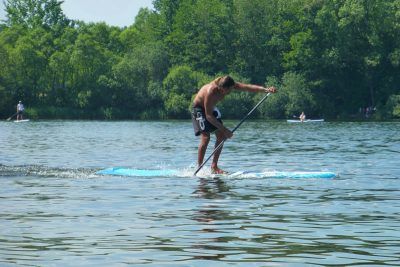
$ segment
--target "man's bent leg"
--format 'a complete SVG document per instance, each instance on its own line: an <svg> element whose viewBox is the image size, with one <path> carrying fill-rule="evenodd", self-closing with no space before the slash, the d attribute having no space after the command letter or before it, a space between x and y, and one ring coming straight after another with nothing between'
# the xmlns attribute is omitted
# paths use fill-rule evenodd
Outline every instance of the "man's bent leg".
<svg viewBox="0 0 400 267"><path fill-rule="evenodd" d="M205 132L202 132L200 136L201 138L200 143L198 149L198 166L200 166L203 162L207 147L209 143L210 139L210 134Z"/></svg>

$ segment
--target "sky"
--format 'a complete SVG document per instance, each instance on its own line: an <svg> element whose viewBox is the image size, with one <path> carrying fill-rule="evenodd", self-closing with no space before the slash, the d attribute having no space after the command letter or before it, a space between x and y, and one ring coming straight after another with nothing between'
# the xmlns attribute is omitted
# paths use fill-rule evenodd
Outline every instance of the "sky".
<svg viewBox="0 0 400 267"><path fill-rule="evenodd" d="M109 25L122 27L132 25L140 8L145 7L152 9L152 4L153 0L64 0L62 7L64 13L68 18L76 20L82 20L86 22L105 22ZM5 19L4 5L3 0L0 0L0 19L3 20Z"/></svg>

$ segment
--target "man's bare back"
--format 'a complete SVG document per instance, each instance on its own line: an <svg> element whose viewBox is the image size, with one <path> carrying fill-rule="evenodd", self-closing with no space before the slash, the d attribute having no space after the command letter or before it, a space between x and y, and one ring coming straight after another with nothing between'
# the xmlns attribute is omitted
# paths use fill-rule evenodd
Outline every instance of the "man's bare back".
<svg viewBox="0 0 400 267"><path fill-rule="evenodd" d="M218 85L214 82L216 81L212 81L201 88L197 94L193 102L193 106L195 106L205 108L205 100L211 101L217 103L223 99L225 95L222 94L218 92ZM216 107L214 105L212 108Z"/></svg>

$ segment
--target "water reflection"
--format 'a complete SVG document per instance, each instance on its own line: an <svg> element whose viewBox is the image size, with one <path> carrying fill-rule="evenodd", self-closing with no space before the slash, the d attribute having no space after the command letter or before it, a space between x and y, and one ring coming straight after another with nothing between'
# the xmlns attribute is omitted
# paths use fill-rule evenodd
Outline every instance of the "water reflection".
<svg viewBox="0 0 400 267"><path fill-rule="evenodd" d="M211 245L222 242L221 237L223 230L220 226L230 217L230 212L223 200L225 199L230 189L226 182L219 178L210 179L200 178L198 181L198 185L193 194L196 198L200 198L204 200L193 211L193 215L192 219L198 223L200 227L198 235L201 236L206 236L206 238L201 238L197 239L197 242L193 243L190 250L196 254L191 257L197 260L220 260L225 257L225 253L221 253L223 249L219 246Z"/></svg>
<svg viewBox="0 0 400 267"><path fill-rule="evenodd" d="M225 181L218 177L216 177L211 179L209 178L200 178L199 180L199 184L197 188L193 193L196 196L207 199L216 199L221 198L221 199L225 198L225 195L221 193L229 192L229 187Z"/></svg>
<svg viewBox="0 0 400 267"><path fill-rule="evenodd" d="M198 187L193 193L194 196L198 198L202 198L206 200L211 200L224 199L227 195L223 193L229 192L229 188L227 184L223 180L219 178L209 179L204 178L200 178L198 182ZM195 214L193 219L199 222L206 222L210 223L219 220L223 220L229 216L228 212L225 207L221 202L215 201L208 201L203 204L195 210ZM204 229L204 231L213 231L213 229Z"/></svg>

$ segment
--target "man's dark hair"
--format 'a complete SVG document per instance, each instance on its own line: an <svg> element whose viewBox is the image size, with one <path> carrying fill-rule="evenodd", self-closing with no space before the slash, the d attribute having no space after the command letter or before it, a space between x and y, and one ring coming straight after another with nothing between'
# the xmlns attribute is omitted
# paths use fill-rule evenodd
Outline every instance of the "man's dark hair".
<svg viewBox="0 0 400 267"><path fill-rule="evenodd" d="M228 88L234 85L235 85L235 81L234 80L231 76L227 75L228 76L221 77L218 82L218 86L225 88Z"/></svg>

